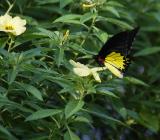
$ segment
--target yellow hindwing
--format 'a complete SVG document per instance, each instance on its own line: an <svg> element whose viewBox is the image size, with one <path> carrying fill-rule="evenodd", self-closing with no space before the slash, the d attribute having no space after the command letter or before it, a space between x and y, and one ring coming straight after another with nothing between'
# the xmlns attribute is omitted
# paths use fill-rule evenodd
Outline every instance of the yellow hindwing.
<svg viewBox="0 0 160 140"><path fill-rule="evenodd" d="M123 76L123 75L122 71L124 71L129 62L129 58L127 58L119 53L113 52L110 53L110 54L106 56L104 64L113 74L120 78L124 77Z"/></svg>

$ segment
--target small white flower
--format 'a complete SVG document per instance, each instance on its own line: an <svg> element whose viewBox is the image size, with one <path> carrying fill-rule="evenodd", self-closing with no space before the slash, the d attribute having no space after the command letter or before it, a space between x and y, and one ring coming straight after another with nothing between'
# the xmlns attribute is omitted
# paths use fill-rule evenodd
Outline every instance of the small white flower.
<svg viewBox="0 0 160 140"><path fill-rule="evenodd" d="M85 77L91 75L93 75L94 79L99 82L101 82L101 80L99 76L98 71L101 71L107 69L106 67L100 67L90 68L87 66L78 62L76 62L72 60L68 61L74 66L73 71L75 74L81 77Z"/></svg>
<svg viewBox="0 0 160 140"><path fill-rule="evenodd" d="M6 14L4 16L0 16L0 31L1 31L13 34L13 35L17 36L25 32L26 28L25 26L26 24L26 20L24 20L17 16L15 17L11 17L10 15Z"/></svg>

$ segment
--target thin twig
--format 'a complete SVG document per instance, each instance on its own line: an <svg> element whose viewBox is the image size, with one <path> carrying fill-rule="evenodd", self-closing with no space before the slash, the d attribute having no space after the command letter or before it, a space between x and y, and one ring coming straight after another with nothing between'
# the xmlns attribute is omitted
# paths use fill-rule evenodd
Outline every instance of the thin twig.
<svg viewBox="0 0 160 140"><path fill-rule="evenodd" d="M84 46L83 45L88 38L91 31L92 31L92 27L94 26L96 18L96 17L97 16L93 17L91 25L88 31L86 36L81 43L80 46Z"/></svg>
<svg viewBox="0 0 160 140"><path fill-rule="evenodd" d="M9 7L5 14L8 14L13 7L16 1L16 0L11 4L10 4L8 0L8 3Z"/></svg>

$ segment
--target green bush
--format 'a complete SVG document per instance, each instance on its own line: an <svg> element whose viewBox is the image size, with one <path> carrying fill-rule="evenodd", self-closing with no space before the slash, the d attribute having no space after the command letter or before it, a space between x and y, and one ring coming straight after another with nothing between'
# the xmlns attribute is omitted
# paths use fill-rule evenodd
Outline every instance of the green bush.
<svg viewBox="0 0 160 140"><path fill-rule="evenodd" d="M84 139L84 136L89 136L91 140L158 140L158 135L160 128L160 66L160 52L160 2L157 0L128 0L124 1L116 0L34 0L19 0L13 1L0 1L0 14L4 15L8 9L8 13L14 17L19 16L27 21L26 31L18 37L4 32L0 32L0 127L0 140L7 140L77 140ZM101 83L97 82L92 75L85 77L80 77L73 73L73 67L69 61L71 59L93 68L98 66L93 58L98 52L109 37L123 30L129 30L138 25L141 27L139 32L134 42L132 51L134 59L126 75L123 79L116 78L107 70L100 72Z"/></svg>

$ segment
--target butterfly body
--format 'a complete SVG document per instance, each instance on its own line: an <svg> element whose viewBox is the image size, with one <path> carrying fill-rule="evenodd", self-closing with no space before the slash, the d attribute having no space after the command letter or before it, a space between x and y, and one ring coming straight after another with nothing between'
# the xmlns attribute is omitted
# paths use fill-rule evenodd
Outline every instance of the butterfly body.
<svg viewBox="0 0 160 140"><path fill-rule="evenodd" d="M131 47L135 37L139 29L139 27L136 28L130 31L127 31L121 32L117 34L112 37L107 41L99 52L97 56L95 58L97 62L100 66L105 66L115 75L121 78L123 77L123 74L126 70L129 65L131 60L130 55Z"/></svg>

